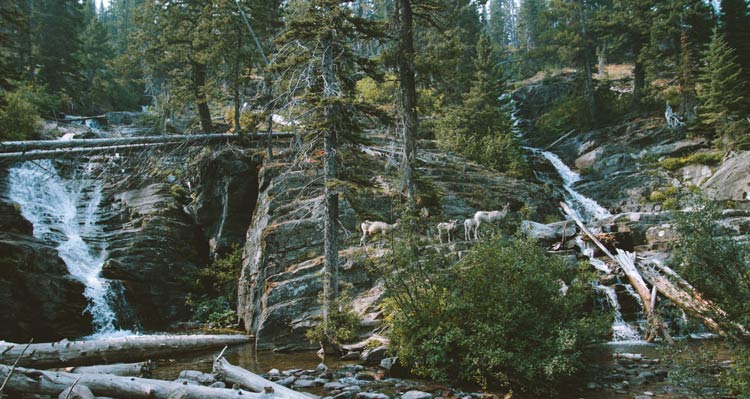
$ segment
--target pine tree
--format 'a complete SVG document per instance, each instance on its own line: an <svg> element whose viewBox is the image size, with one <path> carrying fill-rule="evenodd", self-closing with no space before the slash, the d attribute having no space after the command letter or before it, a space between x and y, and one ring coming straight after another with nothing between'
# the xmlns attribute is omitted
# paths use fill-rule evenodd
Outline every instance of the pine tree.
<svg viewBox="0 0 750 399"><path fill-rule="evenodd" d="M371 111L370 107L356 102L354 94L355 76L372 69L370 61L357 56L352 48L354 43L382 35L380 27L373 21L353 15L352 10L341 0L310 0L292 2L286 20L286 29L277 42L276 67L288 80L307 83L296 87L287 95L297 98L302 98L307 109L303 112L305 125L311 130L316 138L313 142L323 142L324 214L324 225L323 314L323 325L327 339L332 339L331 316L336 311L332 307L338 296L338 211L339 207L337 187L338 178L337 151L346 143L356 141L362 131L359 119L363 112Z"/></svg>
<svg viewBox="0 0 750 399"><path fill-rule="evenodd" d="M698 112L702 126L706 128L708 134L711 135L716 132L731 136L736 132L731 131L735 128L733 123L739 119L739 113L743 108L747 99L745 92L746 83L742 79L742 72L733 50L727 43L720 32L715 29L708 48L704 56L704 64L701 70L700 79L701 87L698 93L700 104Z"/></svg>
<svg viewBox="0 0 750 399"><path fill-rule="evenodd" d="M396 0L395 18L398 29L398 42L396 56L398 67L401 97L402 132L404 151L404 178L407 194L407 206L410 212L414 212L416 208L416 189L413 175L415 167L417 149L416 144L418 126L417 109L417 99L414 61L415 57L414 39L413 35L414 29L414 16L412 6L412 0Z"/></svg>
<svg viewBox="0 0 750 399"><path fill-rule="evenodd" d="M743 69L742 76L745 81L750 81L750 7L745 0L721 0L720 31L723 34L728 46L734 49L738 64Z"/></svg>
<svg viewBox="0 0 750 399"><path fill-rule="evenodd" d="M48 90L53 93L64 93L73 98L77 98L77 92L81 79L79 72L80 65L77 58L81 44L79 36L80 30L83 25L83 11L81 3L75 0L42 0L35 2L31 18L35 19L34 46L36 50L34 61L38 66L37 76L39 81L47 86Z"/></svg>
<svg viewBox="0 0 750 399"><path fill-rule="evenodd" d="M475 60L475 74L471 90L465 94L463 103L446 114L438 127L437 135L440 145L447 149L463 155L471 159L501 171L506 171L517 175L522 174L525 168L520 148L513 135L510 113L509 96L502 77L502 72L496 66L489 38L483 34L477 44L477 56Z"/></svg>

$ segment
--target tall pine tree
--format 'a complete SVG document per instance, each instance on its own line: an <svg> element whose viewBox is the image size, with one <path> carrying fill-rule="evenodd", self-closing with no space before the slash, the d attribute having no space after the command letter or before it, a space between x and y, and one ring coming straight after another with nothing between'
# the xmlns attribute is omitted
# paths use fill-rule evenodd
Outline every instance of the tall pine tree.
<svg viewBox="0 0 750 399"><path fill-rule="evenodd" d="M720 32L724 35L727 45L733 49L737 58L737 62L742 70L742 76L745 81L750 81L750 7L746 0L721 0L720 27Z"/></svg>

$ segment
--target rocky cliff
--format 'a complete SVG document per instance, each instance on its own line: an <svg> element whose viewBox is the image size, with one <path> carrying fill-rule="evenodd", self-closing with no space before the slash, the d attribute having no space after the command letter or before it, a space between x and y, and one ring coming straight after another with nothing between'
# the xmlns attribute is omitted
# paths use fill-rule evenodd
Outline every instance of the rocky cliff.
<svg viewBox="0 0 750 399"><path fill-rule="evenodd" d="M0 195L0 287L0 339L16 342L27 342L31 337L38 341L54 340L64 337L75 337L89 334L91 330L91 318L83 313L87 305L83 293L84 285L70 276L62 259L58 256L55 248L33 236L33 226L21 216L19 207ZM0 192L5 192L5 174L0 172Z"/></svg>
<svg viewBox="0 0 750 399"><path fill-rule="evenodd" d="M296 350L313 348L304 338L304 332L320 320L319 295L321 291L322 249L322 181L318 162L312 158L299 162L288 153L282 160L263 164L260 174L260 193L245 245L242 275L240 280L238 313L247 332L255 335L258 349ZM398 154L397 148L387 144L366 148L364 153L350 153L344 157L348 177L360 182L360 187L343 189L341 211L342 236L339 257L342 286L352 295L354 307L363 317L362 334L367 335L377 331L382 316L377 306L384 292L377 270L369 270L367 265L386 252L377 242L359 248L359 223L366 219L393 222L397 215L399 191L397 172L391 165L392 158ZM469 218L478 210L499 209L508 202L514 211L522 209L533 214L553 211L549 204L550 191L537 184L508 177L433 148L427 148L419 153L419 205L426 208L431 216L427 222L432 227L430 233L437 244L435 224L450 218Z"/></svg>

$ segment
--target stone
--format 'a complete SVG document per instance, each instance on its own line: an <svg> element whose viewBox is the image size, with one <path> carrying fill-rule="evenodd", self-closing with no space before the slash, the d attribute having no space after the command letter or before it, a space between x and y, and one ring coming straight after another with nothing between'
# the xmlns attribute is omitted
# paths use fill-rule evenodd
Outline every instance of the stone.
<svg viewBox="0 0 750 399"><path fill-rule="evenodd" d="M385 358L388 351L388 345L382 345L374 348L367 349L360 355L360 359L366 364L371 365L375 365L379 364L381 360Z"/></svg>
<svg viewBox="0 0 750 399"><path fill-rule="evenodd" d="M337 381L332 381L334 382L329 382L324 384L324 389L331 390L338 390L342 389L346 387L347 386Z"/></svg>
<svg viewBox="0 0 750 399"><path fill-rule="evenodd" d="M356 398L359 399L389 399L389 396L381 393L371 392L360 392L356 394Z"/></svg>
<svg viewBox="0 0 750 399"><path fill-rule="evenodd" d="M212 388L226 388L226 384L224 382L220 381L216 381L209 386Z"/></svg>
<svg viewBox="0 0 750 399"><path fill-rule="evenodd" d="M288 376L288 377L276 381L276 383L283 386L288 387L295 382L296 378L297 377L292 376Z"/></svg>
<svg viewBox="0 0 750 399"><path fill-rule="evenodd" d="M357 360L360 358L361 352L357 351L350 351L343 355L340 359L345 361L352 360Z"/></svg>
<svg viewBox="0 0 750 399"><path fill-rule="evenodd" d="M298 379L294 382L293 387L298 388L309 388L313 387L317 385L315 381L314 380L306 379Z"/></svg>
<svg viewBox="0 0 750 399"><path fill-rule="evenodd" d="M366 373L358 373L354 378L360 381L373 381L376 379L375 378L374 374Z"/></svg>
<svg viewBox="0 0 750 399"><path fill-rule="evenodd" d="M398 357L390 357L382 359L379 366L384 369L389 370L394 367L398 361Z"/></svg>
<svg viewBox="0 0 750 399"><path fill-rule="evenodd" d="M328 371L328 367L325 364L321 363L320 362L314 371L317 373L321 374L326 372Z"/></svg>
<svg viewBox="0 0 750 399"><path fill-rule="evenodd" d="M727 159L721 164L712 176L702 186L710 197L716 200L724 201L729 200L741 201L750 199L750 176L747 172L750 168L750 151L742 151Z"/></svg>
<svg viewBox="0 0 750 399"><path fill-rule="evenodd" d="M576 234L577 230L576 224L570 221L566 222L560 222L548 224L543 224L527 220L521 222L521 231L530 238L541 241L550 242L561 241L564 235L568 239L572 238Z"/></svg>
<svg viewBox="0 0 750 399"><path fill-rule="evenodd" d="M355 397L356 393L357 392L349 391L345 391L343 392L342 392L333 396L334 399L352 399Z"/></svg>
<svg viewBox="0 0 750 399"><path fill-rule="evenodd" d="M211 374L204 373L196 370L185 370L181 371L178 378L190 380L195 381L202 385L210 385L217 381L216 380L215 377Z"/></svg>
<svg viewBox="0 0 750 399"><path fill-rule="evenodd" d="M415 390L411 390L406 392L401 395L401 399L430 399L432 398L432 394L426 392Z"/></svg>

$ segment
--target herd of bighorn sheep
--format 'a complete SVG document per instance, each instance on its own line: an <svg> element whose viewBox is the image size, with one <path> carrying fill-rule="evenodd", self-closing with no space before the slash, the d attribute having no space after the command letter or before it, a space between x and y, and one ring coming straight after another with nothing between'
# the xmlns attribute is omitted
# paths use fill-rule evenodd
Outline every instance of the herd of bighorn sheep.
<svg viewBox="0 0 750 399"><path fill-rule="evenodd" d="M463 223L464 227L465 239L468 241L472 240L472 232L474 240L479 240L479 228L482 223L493 223L506 217L509 211L509 204L506 204L501 211L479 211L474 214L473 218L465 219ZM398 227L400 220L393 224L389 224L381 221L371 221L365 220L360 226L363 234L360 240L360 246L364 245L368 237L371 237L377 234L384 234L389 232ZM455 219L448 222L442 222L437 225L439 241L443 244L442 235L444 231L447 236L447 243L451 242L451 233L457 231L461 220Z"/></svg>

